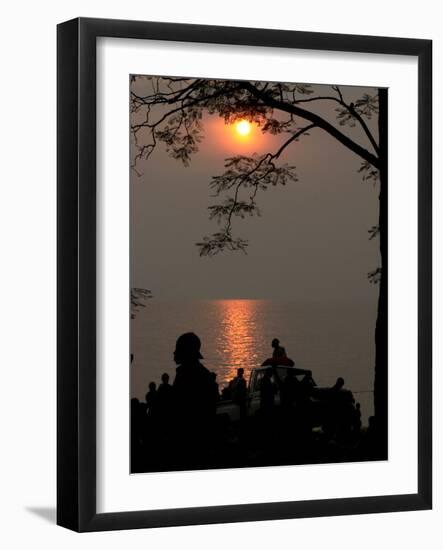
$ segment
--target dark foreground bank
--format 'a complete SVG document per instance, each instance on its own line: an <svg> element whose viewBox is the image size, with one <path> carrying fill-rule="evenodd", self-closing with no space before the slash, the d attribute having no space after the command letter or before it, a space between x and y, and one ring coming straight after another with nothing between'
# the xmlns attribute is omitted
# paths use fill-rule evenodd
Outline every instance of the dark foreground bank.
<svg viewBox="0 0 443 550"><path fill-rule="evenodd" d="M199 437L167 430L164 426L146 426L145 437L133 437L131 444L131 473L251 467L369 461L387 459L386 450L379 448L376 427L372 424L366 428L339 433L326 433L320 428L310 428L300 420L286 414L282 407L277 407L269 418L259 414L234 422L219 416L215 416L212 423Z"/></svg>

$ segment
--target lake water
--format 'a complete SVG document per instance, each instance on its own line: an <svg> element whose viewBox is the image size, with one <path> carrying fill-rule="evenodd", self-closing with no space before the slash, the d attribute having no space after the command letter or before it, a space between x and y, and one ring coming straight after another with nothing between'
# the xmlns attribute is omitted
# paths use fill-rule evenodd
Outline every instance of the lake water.
<svg viewBox="0 0 443 550"><path fill-rule="evenodd" d="M374 336L376 316L376 304L367 303L349 304L323 304L265 300L218 300L164 301L150 299L131 322L131 350L134 355L134 361L131 368L131 395L143 401L149 382L154 381L158 384L162 373L168 372L173 382L176 366L173 361L173 353L177 337L184 332L193 331L201 338L203 363L208 369L217 373L217 380L221 389L236 373L237 368L243 367L248 378L250 370L272 355L271 340L277 337L297 366L312 370L313 377L319 386L332 386L339 375L345 379L345 386L355 392L355 399L361 403L363 424L367 424L367 417L373 414L373 384L375 353Z"/></svg>

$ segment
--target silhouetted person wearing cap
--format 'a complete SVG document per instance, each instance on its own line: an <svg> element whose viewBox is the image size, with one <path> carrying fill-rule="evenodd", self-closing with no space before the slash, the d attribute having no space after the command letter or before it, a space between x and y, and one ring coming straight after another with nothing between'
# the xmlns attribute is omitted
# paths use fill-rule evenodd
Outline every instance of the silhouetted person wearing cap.
<svg viewBox="0 0 443 550"><path fill-rule="evenodd" d="M182 335L177 339L174 355L174 360L178 366L176 370L176 376L173 384L175 405L175 415L176 425L179 430L179 437L182 441L187 440L190 445L200 446L211 425L214 415L213 399L214 393L213 379L208 369L199 362L203 357L200 352L201 344L200 340L196 334L190 332Z"/></svg>

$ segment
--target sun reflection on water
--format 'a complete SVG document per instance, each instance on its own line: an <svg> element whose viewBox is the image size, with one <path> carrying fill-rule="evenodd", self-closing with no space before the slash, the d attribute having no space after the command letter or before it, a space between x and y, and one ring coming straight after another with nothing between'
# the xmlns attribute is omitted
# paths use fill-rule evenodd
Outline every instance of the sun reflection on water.
<svg viewBox="0 0 443 550"><path fill-rule="evenodd" d="M257 300L221 300L217 302L217 308L220 321L220 332L218 336L217 348L223 359L223 368L219 375L219 382L226 382L234 377L238 368L243 367L248 378L250 369L259 365L263 360L259 355L259 342L262 332L260 315Z"/></svg>

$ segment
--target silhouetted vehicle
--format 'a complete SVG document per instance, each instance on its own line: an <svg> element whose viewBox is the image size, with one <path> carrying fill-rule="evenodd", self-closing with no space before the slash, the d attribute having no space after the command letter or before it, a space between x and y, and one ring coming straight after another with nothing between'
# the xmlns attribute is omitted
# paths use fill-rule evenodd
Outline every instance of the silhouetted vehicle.
<svg viewBox="0 0 443 550"><path fill-rule="evenodd" d="M282 403L281 392L284 387L284 382L287 378L288 373L290 370L290 380L295 378L299 393L295 399L295 414L297 414L297 404L303 403L303 411L305 411L307 402L309 409L309 420L312 428L321 427L326 431L330 431L331 419L340 413L340 421L351 424L354 418L354 399L351 391L342 388L338 390L330 387L317 387L311 376L311 371L285 366L273 367L271 381L275 388L274 403L275 408L279 409ZM260 391L262 380L270 366L253 368L250 375L247 392L247 417L253 416L260 411ZM234 423L240 419L239 407L230 399L222 399L217 405L217 415L223 415Z"/></svg>

